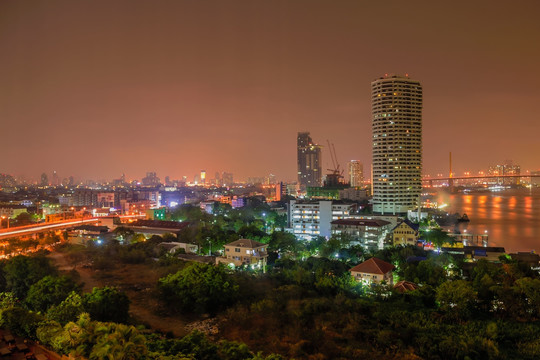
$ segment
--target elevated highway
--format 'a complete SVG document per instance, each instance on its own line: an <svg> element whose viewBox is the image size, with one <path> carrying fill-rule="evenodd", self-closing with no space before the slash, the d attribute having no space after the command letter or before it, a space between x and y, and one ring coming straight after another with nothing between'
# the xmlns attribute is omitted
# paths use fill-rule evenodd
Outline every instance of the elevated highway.
<svg viewBox="0 0 540 360"><path fill-rule="evenodd" d="M86 218L82 219L74 219L58 222L46 223L42 223L18 227L9 228L0 230L0 240L4 240L10 238L29 236L36 235L34 234L44 233L52 231L63 230L71 228L84 224L96 224L100 222L100 218Z"/></svg>

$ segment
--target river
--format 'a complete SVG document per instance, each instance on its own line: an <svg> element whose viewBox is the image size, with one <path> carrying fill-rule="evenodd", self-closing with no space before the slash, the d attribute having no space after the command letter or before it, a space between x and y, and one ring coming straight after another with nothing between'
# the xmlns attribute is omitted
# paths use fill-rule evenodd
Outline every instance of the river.
<svg viewBox="0 0 540 360"><path fill-rule="evenodd" d="M436 200L439 204L445 203L449 205L444 209L450 213L466 213L471 222L459 224L461 231L466 229L467 233L482 234L487 231L489 238L489 246L503 246L507 252L540 250L540 187L531 189L514 189L497 192L473 193L465 194L461 193L453 194L443 192L437 193Z"/></svg>

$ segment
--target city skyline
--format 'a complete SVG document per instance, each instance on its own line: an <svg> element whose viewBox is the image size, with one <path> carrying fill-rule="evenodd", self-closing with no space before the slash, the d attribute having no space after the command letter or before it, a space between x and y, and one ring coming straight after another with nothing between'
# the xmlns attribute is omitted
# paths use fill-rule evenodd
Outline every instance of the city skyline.
<svg viewBox="0 0 540 360"><path fill-rule="evenodd" d="M22 2L5 2L0 5L2 15L0 45L4 50L0 56L0 113L8 156L2 156L2 172L36 179L44 171L82 178L115 178L126 172L130 178L142 178L148 170L176 178L194 175L202 169L232 172L239 179L271 173L284 180L295 180L294 134L307 130L323 145L328 138L335 144L340 164L356 158L369 168L371 154L369 83L384 73L408 74L422 81L425 89L424 174L448 173L447 153L453 151L455 173L482 168L509 158L530 171L540 167L533 155L540 152L540 144L534 139L540 128L532 103L540 94L535 82L540 76L540 50L535 45L540 39L540 29L535 17L540 5L532 1L509 5L491 2L452 6L430 2L414 4L394 3L390 12L387 4L344 2L332 5L332 17L323 3L300 1L246 6L239 2L204 4L183 2L151 4L135 1L105 5L58 1L36 6ZM322 169L332 165L324 147ZM382 12L391 26L377 27Z"/></svg>

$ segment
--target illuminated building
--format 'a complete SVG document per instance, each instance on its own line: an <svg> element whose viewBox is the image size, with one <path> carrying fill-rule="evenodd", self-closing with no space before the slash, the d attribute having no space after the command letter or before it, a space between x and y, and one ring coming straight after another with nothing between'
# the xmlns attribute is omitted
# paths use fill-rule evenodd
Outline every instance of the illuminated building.
<svg viewBox="0 0 540 360"><path fill-rule="evenodd" d="M373 257L368 260L350 269L351 276L357 281L367 284L386 282L393 286L393 271L395 266L382 260L374 257Z"/></svg>
<svg viewBox="0 0 540 360"><path fill-rule="evenodd" d="M318 236L323 236L329 238L331 235L331 223L332 221L348 217L354 208L354 205L331 200L311 201L302 201L290 200L288 210L288 221L293 234L301 239L310 240Z"/></svg>
<svg viewBox="0 0 540 360"><path fill-rule="evenodd" d="M240 266L245 265L255 268L264 270L266 266L268 254L267 249L267 245L250 239L239 239L224 246L224 256L216 258L216 264L222 263L228 265Z"/></svg>
<svg viewBox="0 0 540 360"><path fill-rule="evenodd" d="M300 185L306 186L321 186L322 173L321 164L321 146L314 143L311 138L308 132L299 132L297 139L297 154L298 176L298 181Z"/></svg>
<svg viewBox="0 0 540 360"><path fill-rule="evenodd" d="M513 175L520 176L520 165L514 165L511 160L507 160L504 165L498 165L490 167L488 171L488 175ZM496 178L495 182L499 185L516 185L520 183L519 178L520 177L502 178Z"/></svg>
<svg viewBox="0 0 540 360"><path fill-rule="evenodd" d="M379 78L371 83L372 93L372 127L373 145L372 150L373 176L373 212L380 214L404 214L417 206L421 190L422 150L422 88L420 83L407 77L393 75Z"/></svg>
<svg viewBox="0 0 540 360"><path fill-rule="evenodd" d="M155 187L160 185L160 180L157 176L156 172L147 172L145 177L142 180L142 185L144 186L148 186Z"/></svg>
<svg viewBox="0 0 540 360"><path fill-rule="evenodd" d="M349 183L351 187L362 187L363 185L364 178L363 177L363 165L360 161L356 160L351 160L348 165L349 175Z"/></svg>
<svg viewBox="0 0 540 360"><path fill-rule="evenodd" d="M333 235L347 234L353 243L358 244L366 248L375 249L382 249L384 246L384 241L391 228L391 222L379 219L367 219L349 218L347 219L342 219L331 221L331 230Z"/></svg>
<svg viewBox="0 0 540 360"><path fill-rule="evenodd" d="M232 173L224 172L222 174L221 181L223 186L232 186L234 183L233 179L233 175Z"/></svg>
<svg viewBox="0 0 540 360"><path fill-rule="evenodd" d="M206 172L205 170L201 170L200 175L200 183L204 185L206 182Z"/></svg>

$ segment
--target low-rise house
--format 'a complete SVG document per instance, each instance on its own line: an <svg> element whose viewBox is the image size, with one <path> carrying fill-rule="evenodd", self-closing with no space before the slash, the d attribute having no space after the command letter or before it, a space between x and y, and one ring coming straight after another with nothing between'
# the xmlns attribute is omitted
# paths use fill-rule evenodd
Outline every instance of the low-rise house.
<svg viewBox="0 0 540 360"><path fill-rule="evenodd" d="M395 266L382 260L374 257L373 257L357 265L349 270L354 279L360 282L363 282L367 284L385 282L393 285L393 274L392 272Z"/></svg>
<svg viewBox="0 0 540 360"><path fill-rule="evenodd" d="M216 263L224 263L228 265L240 266L245 265L251 266L253 268L260 268L264 270L266 266L268 254L267 251L267 245L250 239L239 239L224 246L224 256L216 258Z"/></svg>
<svg viewBox="0 0 540 360"><path fill-rule="evenodd" d="M419 225L415 224L410 221L406 219L400 223L392 230L392 234L393 242L394 246L401 245L417 245L419 237Z"/></svg>

